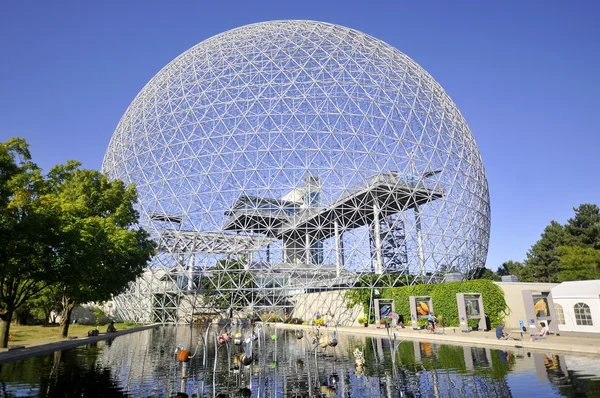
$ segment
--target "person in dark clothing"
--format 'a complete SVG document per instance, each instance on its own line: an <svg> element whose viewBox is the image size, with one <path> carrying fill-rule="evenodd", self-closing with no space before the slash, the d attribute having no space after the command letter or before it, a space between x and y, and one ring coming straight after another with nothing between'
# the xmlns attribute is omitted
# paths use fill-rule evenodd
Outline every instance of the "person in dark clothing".
<svg viewBox="0 0 600 398"><path fill-rule="evenodd" d="M117 331L117 330L114 325L114 321L111 321L107 329L107 333L113 333Z"/></svg>

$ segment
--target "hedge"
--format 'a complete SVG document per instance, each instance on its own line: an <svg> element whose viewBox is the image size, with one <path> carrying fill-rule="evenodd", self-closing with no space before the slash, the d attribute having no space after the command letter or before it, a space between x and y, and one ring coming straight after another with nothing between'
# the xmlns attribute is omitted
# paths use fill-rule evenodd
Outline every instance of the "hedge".
<svg viewBox="0 0 600 398"><path fill-rule="evenodd" d="M380 292L379 298L394 299L395 309L398 314L404 317L405 322L410 322L411 315L410 311L409 296L432 296L433 308L436 316L442 315L444 327L459 327L458 308L456 297L456 293L481 293L483 297L484 308L485 314L489 317L492 328L497 326L509 312L502 289L489 280L480 279L460 282L451 282L436 284L428 284L387 288L379 288ZM349 307L356 305L359 297L368 298L367 289L361 292L356 291L346 296ZM362 302L368 309L368 299ZM350 300L351 296L355 300Z"/></svg>

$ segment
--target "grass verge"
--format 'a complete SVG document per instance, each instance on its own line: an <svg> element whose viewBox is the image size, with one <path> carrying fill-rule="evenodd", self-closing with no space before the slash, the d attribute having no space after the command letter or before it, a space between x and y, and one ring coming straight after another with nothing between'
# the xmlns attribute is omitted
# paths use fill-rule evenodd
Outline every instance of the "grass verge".
<svg viewBox="0 0 600 398"><path fill-rule="evenodd" d="M36 325L30 326L13 324L10 328L11 339L9 339L9 345L36 345L36 341L40 344L63 340L60 336L60 329L59 325L54 325L46 326ZM82 337L87 337L87 331L97 328L91 325L71 324L69 327L68 338ZM123 323L115 323L115 326L118 331L134 328L143 325L127 322ZM98 326L99 333L105 333L107 328L108 324Z"/></svg>

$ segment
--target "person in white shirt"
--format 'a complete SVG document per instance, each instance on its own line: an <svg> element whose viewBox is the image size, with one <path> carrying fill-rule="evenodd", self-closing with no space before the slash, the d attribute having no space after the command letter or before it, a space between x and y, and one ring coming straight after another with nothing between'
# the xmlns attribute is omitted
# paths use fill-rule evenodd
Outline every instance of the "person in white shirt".
<svg viewBox="0 0 600 398"><path fill-rule="evenodd" d="M530 341L532 341L532 342L536 340L545 339L548 332L548 328L546 324L544 322L540 322L540 324L542 327L542 328L539 333L535 333L530 335Z"/></svg>

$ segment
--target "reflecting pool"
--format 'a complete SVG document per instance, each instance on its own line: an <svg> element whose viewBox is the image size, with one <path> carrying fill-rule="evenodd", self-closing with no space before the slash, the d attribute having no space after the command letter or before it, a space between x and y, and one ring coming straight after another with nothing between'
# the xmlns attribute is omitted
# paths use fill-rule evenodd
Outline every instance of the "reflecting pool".
<svg viewBox="0 0 600 398"><path fill-rule="evenodd" d="M217 336L223 331L216 327L207 330L200 327L158 327L153 329L116 337L112 340L0 365L0 397L172 397L176 396L209 397L441 397L600 396L600 357L535 353L516 348L510 351L397 340L393 338L375 338L334 334L333 330L321 331L320 341L325 348L316 347L320 342L308 330L300 340L294 331L278 330L268 327L261 329L255 339L246 331L239 346L234 343L235 328L230 335L230 341L219 346ZM179 344L195 355L187 362L178 362L176 351ZM242 353L248 355L249 366L244 366Z"/></svg>

